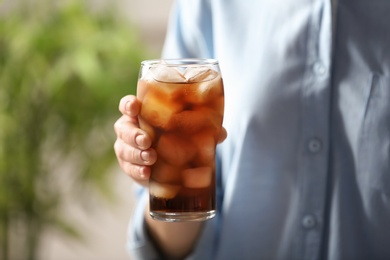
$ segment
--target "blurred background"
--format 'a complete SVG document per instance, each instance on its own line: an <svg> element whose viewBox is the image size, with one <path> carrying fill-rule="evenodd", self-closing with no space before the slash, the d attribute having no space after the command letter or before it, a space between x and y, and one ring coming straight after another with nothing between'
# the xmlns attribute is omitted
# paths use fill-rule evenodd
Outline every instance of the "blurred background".
<svg viewBox="0 0 390 260"><path fill-rule="evenodd" d="M0 5L0 259L40 259L44 260L95 259L129 259L125 249L127 226L132 213L134 202L132 181L118 168L113 150L114 139L113 125L119 114L117 109L120 98L128 93L134 95L140 60L159 57L163 42L172 0L1 0Z"/></svg>

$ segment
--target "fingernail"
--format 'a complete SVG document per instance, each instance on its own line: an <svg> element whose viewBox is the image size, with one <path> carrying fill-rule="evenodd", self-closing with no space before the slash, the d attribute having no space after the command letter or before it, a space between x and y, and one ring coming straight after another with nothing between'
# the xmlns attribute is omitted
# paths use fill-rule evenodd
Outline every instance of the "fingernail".
<svg viewBox="0 0 390 260"><path fill-rule="evenodd" d="M132 102L128 101L127 101L125 105L125 110L128 114L130 111L130 103Z"/></svg>
<svg viewBox="0 0 390 260"><path fill-rule="evenodd" d="M142 151L140 155L141 159L145 162L147 163L150 162L150 154L148 152L144 151Z"/></svg>
<svg viewBox="0 0 390 260"><path fill-rule="evenodd" d="M144 145L144 135L140 134L136 136L135 141L138 146L142 148Z"/></svg>

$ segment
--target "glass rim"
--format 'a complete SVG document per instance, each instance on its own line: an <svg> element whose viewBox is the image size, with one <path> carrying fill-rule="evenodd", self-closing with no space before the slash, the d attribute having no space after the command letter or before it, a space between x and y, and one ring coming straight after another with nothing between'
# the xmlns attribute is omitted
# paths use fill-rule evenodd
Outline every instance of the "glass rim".
<svg viewBox="0 0 390 260"><path fill-rule="evenodd" d="M219 65L219 61L217 59L205 58L178 58L174 59L151 59L142 61L141 64L143 66L151 66L151 67L164 65L165 66L212 66Z"/></svg>

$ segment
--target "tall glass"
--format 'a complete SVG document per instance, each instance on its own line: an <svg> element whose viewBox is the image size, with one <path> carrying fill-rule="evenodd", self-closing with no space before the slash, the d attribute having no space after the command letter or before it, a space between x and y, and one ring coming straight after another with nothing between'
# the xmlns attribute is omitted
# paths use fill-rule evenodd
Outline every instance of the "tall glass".
<svg viewBox="0 0 390 260"><path fill-rule="evenodd" d="M176 59L174 60L148 60L142 62L137 88L137 97L142 103L139 119L140 127L148 133L153 139L152 147L157 150L158 160L152 167L152 172L149 185L150 201L150 215L155 219L165 221L197 221L209 219L215 216L216 203L215 192L215 149L222 127L224 108L224 89L218 61L211 59Z"/></svg>

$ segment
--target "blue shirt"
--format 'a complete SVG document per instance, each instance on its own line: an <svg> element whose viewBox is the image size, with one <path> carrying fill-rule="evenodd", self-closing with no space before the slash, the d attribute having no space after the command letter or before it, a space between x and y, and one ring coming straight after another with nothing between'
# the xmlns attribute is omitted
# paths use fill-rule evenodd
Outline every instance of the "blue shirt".
<svg viewBox="0 0 390 260"><path fill-rule="evenodd" d="M190 259L390 259L390 0L341 0L332 8L331 0L201 0L179 0L173 9L163 57L211 57L219 59L225 86L225 114L224 125L228 133L228 139L218 147L218 213L216 218L207 222ZM130 230L128 246L133 255L148 259L156 259L157 255L144 229L143 214L143 200L137 210Z"/></svg>

